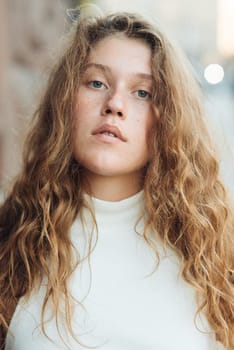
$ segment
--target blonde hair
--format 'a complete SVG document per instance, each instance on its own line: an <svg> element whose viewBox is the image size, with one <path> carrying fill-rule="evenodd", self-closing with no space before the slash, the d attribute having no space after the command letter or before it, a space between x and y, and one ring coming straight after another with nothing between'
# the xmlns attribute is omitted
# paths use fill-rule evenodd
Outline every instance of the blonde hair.
<svg viewBox="0 0 234 350"><path fill-rule="evenodd" d="M48 301L53 302L56 320L59 313L59 301L64 297L66 310L66 319L69 331L73 334L71 320L71 297L68 287L68 280L75 268L71 258L73 249L69 234L71 226L83 205L81 166L74 160L71 141L72 127L73 100L79 86L79 81L91 49L96 43L106 37L120 33L128 37L144 40L149 46L152 52L152 67L154 82L153 102L155 118L155 126L150 139L151 159L146 171L144 186L146 208L148 215L144 233L145 240L157 250L149 236L150 232L174 249L181 259L181 271L183 278L195 288L199 297L198 311L203 311L216 335L228 350L234 350L234 318L233 249L233 224L225 191L219 179L218 163L212 151L203 118L202 100L199 87L184 58L156 28L138 16L125 13L119 13L98 18L93 17L79 18L72 40L51 74L46 92L36 113L33 126L26 143L22 170L0 211L0 287L1 291L0 306L0 321L2 333L2 343L15 307L20 297L29 296L33 289L39 286L45 275L48 281L43 307L42 320Z"/></svg>

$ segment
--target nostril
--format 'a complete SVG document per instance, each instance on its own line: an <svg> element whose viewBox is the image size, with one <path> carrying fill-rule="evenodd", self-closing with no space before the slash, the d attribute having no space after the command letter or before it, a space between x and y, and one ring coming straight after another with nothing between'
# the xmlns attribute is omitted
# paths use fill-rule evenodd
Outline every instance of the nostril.
<svg viewBox="0 0 234 350"><path fill-rule="evenodd" d="M113 113L111 109L109 109L109 108L105 110L105 114L112 114ZM119 111L115 113L117 114L116 115L120 117L124 116L123 115L123 113Z"/></svg>

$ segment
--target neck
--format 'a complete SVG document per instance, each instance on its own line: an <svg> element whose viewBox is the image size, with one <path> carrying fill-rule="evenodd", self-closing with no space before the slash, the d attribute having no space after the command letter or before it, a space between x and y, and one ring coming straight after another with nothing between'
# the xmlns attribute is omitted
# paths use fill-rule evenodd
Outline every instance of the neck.
<svg viewBox="0 0 234 350"><path fill-rule="evenodd" d="M90 173L86 172L85 177L86 184L85 189L87 193L96 198L107 201L119 201L132 196L141 190L143 186L143 181L142 176L136 176L132 174L127 176L126 175L122 176L108 176L108 177L100 175Z"/></svg>

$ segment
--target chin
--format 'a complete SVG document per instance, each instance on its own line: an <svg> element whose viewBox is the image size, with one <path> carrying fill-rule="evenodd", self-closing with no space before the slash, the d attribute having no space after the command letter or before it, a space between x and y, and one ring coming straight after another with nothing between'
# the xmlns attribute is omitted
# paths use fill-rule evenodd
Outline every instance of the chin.
<svg viewBox="0 0 234 350"><path fill-rule="evenodd" d="M124 173L124 169L123 168L121 172L121 164L115 160L113 159L108 160L102 159L98 159L98 157L95 158L90 161L83 162L83 167L86 168L89 173L95 174L101 176L111 176L120 175L123 171Z"/></svg>

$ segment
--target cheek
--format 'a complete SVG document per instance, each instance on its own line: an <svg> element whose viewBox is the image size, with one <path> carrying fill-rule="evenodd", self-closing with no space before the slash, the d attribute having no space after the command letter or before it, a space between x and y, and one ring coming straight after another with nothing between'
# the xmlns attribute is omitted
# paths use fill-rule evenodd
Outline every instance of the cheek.
<svg viewBox="0 0 234 350"><path fill-rule="evenodd" d="M151 105L148 111L147 125L150 130L153 126L154 126L156 121L155 117L155 113L154 113L152 105Z"/></svg>
<svg viewBox="0 0 234 350"><path fill-rule="evenodd" d="M87 109L85 106L84 101L80 103L77 98L77 100L74 104L73 117L72 136L73 145L75 149L76 149L80 141L80 135L82 135L83 124L85 121L85 119L83 117L85 112L83 112Z"/></svg>
<svg viewBox="0 0 234 350"><path fill-rule="evenodd" d="M81 94L78 93L74 106L74 118L78 119L78 115L82 115L87 109L89 105L89 101Z"/></svg>
<svg viewBox="0 0 234 350"><path fill-rule="evenodd" d="M142 116L143 116L143 118L139 117L136 121L137 123L136 127L138 128L138 132L142 135L142 138L148 139L148 137L154 127L155 123L155 121L153 113L152 114L151 110L147 110Z"/></svg>
<svg viewBox="0 0 234 350"><path fill-rule="evenodd" d="M84 87L82 86L81 86L78 91L76 97L74 101L74 111L76 114L85 112L85 111L89 106L92 101L91 97Z"/></svg>
<svg viewBox="0 0 234 350"><path fill-rule="evenodd" d="M155 126L155 122L154 115L151 113L147 113L145 116L143 124L141 119L137 117L136 128L137 132L136 133L135 138L138 143L139 147L140 147L139 152L141 151L143 155L144 155L150 158L150 148L152 134Z"/></svg>
<svg viewBox="0 0 234 350"><path fill-rule="evenodd" d="M74 105L73 120L73 130L76 131L82 128L82 125L87 123L89 118L88 117L90 113L90 100L86 99L83 98L78 95L77 99ZM79 96L79 100L78 98Z"/></svg>

